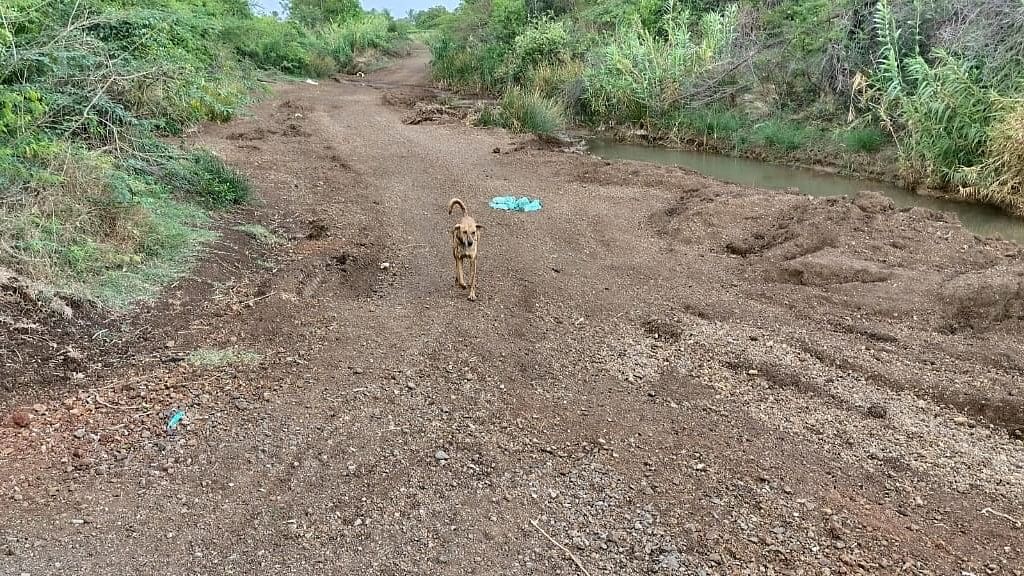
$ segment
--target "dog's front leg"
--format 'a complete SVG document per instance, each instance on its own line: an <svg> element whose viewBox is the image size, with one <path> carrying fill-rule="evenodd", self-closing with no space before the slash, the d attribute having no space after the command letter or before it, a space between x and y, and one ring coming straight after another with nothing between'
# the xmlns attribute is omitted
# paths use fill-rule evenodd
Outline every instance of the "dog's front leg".
<svg viewBox="0 0 1024 576"><path fill-rule="evenodd" d="M463 262L462 258L457 256L456 259L456 272L455 277L456 285L460 288L464 289L467 287L464 279L463 268Z"/></svg>
<svg viewBox="0 0 1024 576"><path fill-rule="evenodd" d="M470 290L468 298L471 301L475 301L477 298L475 291L476 287L477 275L477 259L472 257L470 264Z"/></svg>

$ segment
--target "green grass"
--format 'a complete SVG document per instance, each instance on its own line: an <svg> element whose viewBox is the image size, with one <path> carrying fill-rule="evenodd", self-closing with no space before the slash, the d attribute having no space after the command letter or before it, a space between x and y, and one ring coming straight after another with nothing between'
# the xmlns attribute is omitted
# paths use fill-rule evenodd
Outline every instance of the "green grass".
<svg viewBox="0 0 1024 576"><path fill-rule="evenodd" d="M234 230L244 233L258 243L265 246L277 246L286 243L284 239L274 233L265 227L257 224L246 224L234 227Z"/></svg>
<svg viewBox="0 0 1024 576"><path fill-rule="evenodd" d="M531 92L514 87L506 91L500 102L499 115L499 124L514 132L522 132L538 134L553 134L565 129L566 123L566 115L561 103L554 99L545 97L536 92Z"/></svg>
<svg viewBox="0 0 1024 576"><path fill-rule="evenodd" d="M223 349L199 349L189 354L187 362L195 366L205 368L214 368L237 365L252 365L257 363L262 359L260 355L254 352L235 348Z"/></svg>
<svg viewBox="0 0 1024 576"><path fill-rule="evenodd" d="M755 142L777 151L790 152L798 150L807 146L813 134L809 129L797 123L779 119L772 119L754 127L753 133Z"/></svg>
<svg viewBox="0 0 1024 576"><path fill-rule="evenodd" d="M228 166L218 157L206 150L199 149L190 153L184 163L184 170L181 175L187 184L178 188L186 188L201 204L214 208L222 208L232 205L247 202L252 196L250 185L242 175Z"/></svg>
<svg viewBox="0 0 1024 576"><path fill-rule="evenodd" d="M659 123L661 129L673 133L681 130L687 132L696 137L728 140L732 140L742 128L748 127L748 123L745 118L733 111L719 107L710 107L706 108L689 108L680 112L666 121Z"/></svg>
<svg viewBox="0 0 1024 576"><path fill-rule="evenodd" d="M139 300L152 298L167 284L188 273L192 268L205 246L217 238L217 234L207 228L208 218L205 212L196 207L166 198L147 202L153 216L155 230L148 235L144 247L144 256L132 265L105 270L96 277L82 281L79 289L107 306L117 309L124 309Z"/></svg>
<svg viewBox="0 0 1024 576"><path fill-rule="evenodd" d="M501 119L501 114L499 109L491 106L485 106L480 112L475 121L475 125L486 127L498 127L502 126Z"/></svg>
<svg viewBox="0 0 1024 576"><path fill-rule="evenodd" d="M839 140L848 151L860 153L874 153L880 150L886 142L885 134L876 128L870 127L864 128L850 128L839 133Z"/></svg>

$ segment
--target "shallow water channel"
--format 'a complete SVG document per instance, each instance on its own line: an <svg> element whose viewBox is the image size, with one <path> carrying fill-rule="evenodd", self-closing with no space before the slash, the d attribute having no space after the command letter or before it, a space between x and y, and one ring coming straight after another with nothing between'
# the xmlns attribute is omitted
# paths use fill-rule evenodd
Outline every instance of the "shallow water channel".
<svg viewBox="0 0 1024 576"><path fill-rule="evenodd" d="M919 206L939 211L955 213L966 228L982 236L997 236L1024 244L1024 220L1012 217L993 207L964 203L918 195L889 183L835 175L809 169L782 166L751 159L729 157L711 153L632 144L626 144L605 140L592 140L587 143L588 151L601 158L609 160L630 160L677 166L693 170L715 179L736 184L772 189L798 188L801 193L821 197L846 195L851 197L859 191L872 190L887 195L899 207Z"/></svg>

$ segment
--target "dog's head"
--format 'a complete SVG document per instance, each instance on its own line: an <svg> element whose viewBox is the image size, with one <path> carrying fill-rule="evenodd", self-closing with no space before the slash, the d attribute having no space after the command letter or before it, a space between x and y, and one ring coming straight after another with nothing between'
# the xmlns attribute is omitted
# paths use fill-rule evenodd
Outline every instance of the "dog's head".
<svg viewBox="0 0 1024 576"><path fill-rule="evenodd" d="M478 240L478 232L485 227L474 222L472 223L462 223L456 224L453 228L453 235L457 243L467 249L474 247Z"/></svg>

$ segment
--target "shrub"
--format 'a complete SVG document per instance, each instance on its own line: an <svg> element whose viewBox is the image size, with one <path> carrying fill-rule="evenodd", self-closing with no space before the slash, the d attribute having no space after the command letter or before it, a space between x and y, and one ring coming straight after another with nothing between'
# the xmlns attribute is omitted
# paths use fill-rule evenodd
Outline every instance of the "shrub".
<svg viewBox="0 0 1024 576"><path fill-rule="evenodd" d="M525 84L532 90L546 97L558 100L563 104L564 109L576 118L581 118L583 114L584 81L585 65L581 60L569 60L552 64L546 63L535 67L530 70Z"/></svg>
<svg viewBox="0 0 1024 576"><path fill-rule="evenodd" d="M310 56L306 66L306 73L310 76L316 78L324 78L336 73L343 67L347 67L351 62L351 56L342 62L340 62L331 56L322 52L314 53Z"/></svg>
<svg viewBox="0 0 1024 576"><path fill-rule="evenodd" d="M505 63L502 68L502 74L506 82L517 82L522 80L527 71L541 63L552 64L564 59L569 40L568 34L563 23L543 18L531 23L522 34L518 35L513 42L512 48L506 57Z"/></svg>
<svg viewBox="0 0 1024 576"><path fill-rule="evenodd" d="M480 112L475 121L475 124L479 126L490 127L501 126L501 111L489 106L485 106Z"/></svg>
<svg viewBox="0 0 1024 576"><path fill-rule="evenodd" d="M300 27L291 22L283 22L271 17L261 17L237 20L224 27L223 36L239 55L253 62L256 66L267 69L273 69L296 74L303 72L307 69L311 42Z"/></svg>

